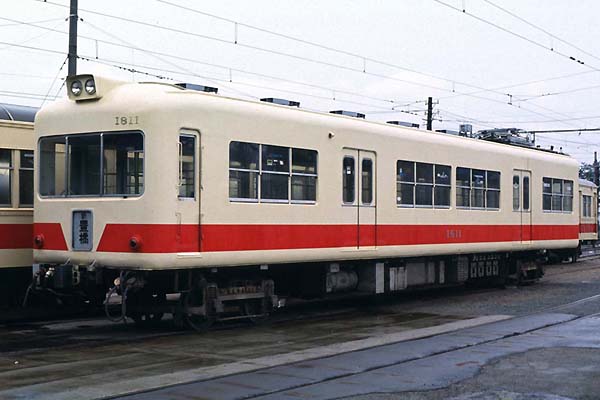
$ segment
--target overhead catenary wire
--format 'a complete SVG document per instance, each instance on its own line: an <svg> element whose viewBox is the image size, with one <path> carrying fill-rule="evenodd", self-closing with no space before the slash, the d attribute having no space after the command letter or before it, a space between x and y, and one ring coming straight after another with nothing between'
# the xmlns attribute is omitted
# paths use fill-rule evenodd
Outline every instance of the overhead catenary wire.
<svg viewBox="0 0 600 400"><path fill-rule="evenodd" d="M496 29L504 32L539 47L549 51L562 57L586 67L600 72L600 69L581 60L553 48L530 38L526 36L512 31L500 25L490 21L484 18L452 5L440 0L431 0L437 3L461 13L475 19Z"/></svg>
<svg viewBox="0 0 600 400"><path fill-rule="evenodd" d="M203 38L208 37L205 35L201 35L185 31L179 29L155 25L144 22L122 17L94 11L79 9L82 11L106 17L144 25L154 28L171 30L175 32L189 34L194 36L198 35ZM363 71L363 72L375 77L405 83L447 91L455 93L454 89L442 88L435 86L408 81L404 79ZM294 55L289 55L288 53L274 52L275 54L288 55L293 58L302 59L306 61L313 61L319 63L325 63L325 65L336 66L343 69L356 72L360 72L359 70L345 66L329 63ZM508 104L503 101L465 93L463 95L486 101L495 102L501 104ZM149 54L157 55L159 53L133 46L132 47ZM549 117L528 109L521 107L522 110L538 115L542 115L546 118ZM44 3L65 7L64 5L49 1ZM272 52L258 47L245 45L254 49ZM181 59L185 58L171 55L166 56ZM221 39L217 39L222 42L229 43L231 42ZM120 38L108 33L107 34L120 40ZM243 94L247 97L252 97L251 95ZM198 60L193 61L188 59L191 62L198 62ZM203 64L209 65L208 62ZM553 112L551 109L546 110Z"/></svg>
<svg viewBox="0 0 600 400"><path fill-rule="evenodd" d="M571 47L590 57L600 61L600 57L599 57L564 39L535 24L529 21L515 13L508 10L500 6L489 0L482 0L484 1L493 7L507 14L536 29L544 33L550 37Z"/></svg>

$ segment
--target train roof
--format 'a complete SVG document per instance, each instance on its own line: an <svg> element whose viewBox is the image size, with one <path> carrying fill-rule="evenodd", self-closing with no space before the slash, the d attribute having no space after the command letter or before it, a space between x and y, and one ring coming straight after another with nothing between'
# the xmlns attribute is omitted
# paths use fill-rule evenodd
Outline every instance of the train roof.
<svg viewBox="0 0 600 400"><path fill-rule="evenodd" d="M28 106L9 104L0 103L0 120L4 120L26 122L34 122L35 116L39 108Z"/></svg>
<svg viewBox="0 0 600 400"><path fill-rule="evenodd" d="M588 180L579 178L579 182L580 186L584 186L596 188L597 186L592 182Z"/></svg>
<svg viewBox="0 0 600 400"><path fill-rule="evenodd" d="M91 100L100 100L104 97L116 105L122 104L131 108L135 101L137 108L168 112L182 112L200 107L226 109L233 113L255 115L259 111L266 117L279 121L297 122L322 125L325 129L360 130L368 130L370 134L394 137L403 137L409 140L418 140L426 143L465 147L473 151L491 151L501 155L543 159L551 159L578 165L577 161L567 154L562 153L541 151L537 148L514 146L499 143L390 124L342 115L315 111L255 100L247 100L187 89L164 82L132 82L120 81L100 76L86 75L78 75L75 79L82 77L86 79L92 78L96 80L97 90L92 96L75 98L69 94L69 99L58 100L46 106L42 111L44 117L47 111L69 114L73 112L72 104L79 103L82 111L96 102Z"/></svg>

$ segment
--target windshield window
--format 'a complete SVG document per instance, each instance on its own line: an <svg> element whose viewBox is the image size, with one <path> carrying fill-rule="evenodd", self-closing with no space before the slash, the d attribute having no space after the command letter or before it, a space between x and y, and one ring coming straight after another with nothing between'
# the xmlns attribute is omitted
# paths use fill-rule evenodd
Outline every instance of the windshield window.
<svg viewBox="0 0 600 400"><path fill-rule="evenodd" d="M116 133L95 133L91 134L47 137L40 139L40 195L45 196L132 196L140 195L143 191L144 184L143 165L144 151L143 146L143 136L141 132L120 132Z"/></svg>

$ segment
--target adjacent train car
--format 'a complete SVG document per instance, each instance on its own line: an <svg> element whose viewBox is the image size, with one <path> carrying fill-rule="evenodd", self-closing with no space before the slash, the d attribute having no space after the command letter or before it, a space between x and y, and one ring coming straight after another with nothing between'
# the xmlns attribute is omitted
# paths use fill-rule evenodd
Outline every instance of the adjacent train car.
<svg viewBox="0 0 600 400"><path fill-rule="evenodd" d="M579 200L580 204L579 223L579 234L580 242L587 244L592 243L598 240L598 209L597 196L598 190L596 185L592 182L586 180L580 179L579 184Z"/></svg>
<svg viewBox="0 0 600 400"><path fill-rule="evenodd" d="M33 123L37 108L29 107L8 104L0 104L0 307L12 307L20 304L27 288L31 282L32 268L33 183L34 151Z"/></svg>
<svg viewBox="0 0 600 400"><path fill-rule="evenodd" d="M566 155L372 122L347 116L311 112L294 107L233 99L160 83L125 83L82 74L67 81L69 97L41 109L35 122L38 147L34 226L34 258L41 266L38 283L59 290L103 288L110 282L123 297L127 315L137 320L157 319L167 310L196 327L219 318L255 317L263 315L284 296L315 296L342 291L391 293L414 287L484 281L535 280L543 274L540 258L546 250L573 251L579 244L578 162ZM227 314L237 308L240 315Z"/></svg>

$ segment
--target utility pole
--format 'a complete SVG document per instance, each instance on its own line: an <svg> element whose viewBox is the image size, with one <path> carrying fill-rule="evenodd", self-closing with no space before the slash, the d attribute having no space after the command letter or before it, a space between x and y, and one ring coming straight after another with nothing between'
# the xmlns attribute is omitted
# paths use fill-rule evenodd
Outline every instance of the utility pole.
<svg viewBox="0 0 600 400"><path fill-rule="evenodd" d="M432 129L433 112L433 108L432 97L428 97L427 114L427 130L431 131Z"/></svg>
<svg viewBox="0 0 600 400"><path fill-rule="evenodd" d="M78 0L70 0L69 30L69 40L68 63L68 76L73 76L77 74L77 35L78 13Z"/></svg>
<svg viewBox="0 0 600 400"><path fill-rule="evenodd" d="M593 178L596 185L596 186L600 186L600 165L597 158L597 153L595 150L594 155L593 172L594 176Z"/></svg>

